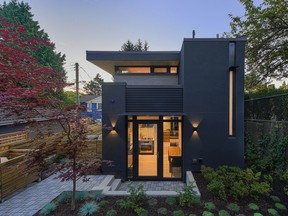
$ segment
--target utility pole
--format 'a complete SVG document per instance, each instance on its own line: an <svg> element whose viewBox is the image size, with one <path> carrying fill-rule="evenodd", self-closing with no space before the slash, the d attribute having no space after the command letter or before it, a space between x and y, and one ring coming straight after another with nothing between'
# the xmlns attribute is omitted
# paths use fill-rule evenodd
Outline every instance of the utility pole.
<svg viewBox="0 0 288 216"><path fill-rule="evenodd" d="M79 105L80 105L79 96L79 64L77 63L75 63L76 77L76 104Z"/></svg>

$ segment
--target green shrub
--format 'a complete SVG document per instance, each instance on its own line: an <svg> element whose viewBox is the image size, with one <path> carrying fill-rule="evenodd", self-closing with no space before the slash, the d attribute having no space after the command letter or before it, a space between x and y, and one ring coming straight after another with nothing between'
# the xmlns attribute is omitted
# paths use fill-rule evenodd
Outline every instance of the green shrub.
<svg viewBox="0 0 288 216"><path fill-rule="evenodd" d="M59 202L67 202L71 200L72 196L72 192L70 191L65 191L61 193L57 199Z"/></svg>
<svg viewBox="0 0 288 216"><path fill-rule="evenodd" d="M183 211L181 210L177 210L172 212L174 213L171 215L176 216L184 216L185 215Z"/></svg>
<svg viewBox="0 0 288 216"><path fill-rule="evenodd" d="M230 216L230 214L225 210L221 210L218 212L218 216Z"/></svg>
<svg viewBox="0 0 288 216"><path fill-rule="evenodd" d="M86 200L88 197L88 192L84 191L77 191L75 195L75 199L78 200Z"/></svg>
<svg viewBox="0 0 288 216"><path fill-rule="evenodd" d="M134 209L135 213L139 216L148 216L148 211L141 207L138 207Z"/></svg>
<svg viewBox="0 0 288 216"><path fill-rule="evenodd" d="M92 215L93 214L99 210L99 206L94 202L86 202L84 205L83 204L79 210L79 215L82 216Z"/></svg>
<svg viewBox="0 0 288 216"><path fill-rule="evenodd" d="M235 203L231 203L229 204L228 204L227 208L232 211L237 213L238 211L239 213L240 207Z"/></svg>
<svg viewBox="0 0 288 216"><path fill-rule="evenodd" d="M284 187L283 190L285 195L288 197L288 187Z"/></svg>
<svg viewBox="0 0 288 216"><path fill-rule="evenodd" d="M208 182L207 189L207 190L211 192L213 194L220 199L225 200L227 200L225 189L225 186L222 181L223 180L216 179L212 180L209 184Z"/></svg>
<svg viewBox="0 0 288 216"><path fill-rule="evenodd" d="M189 216L196 216L196 214L189 214Z"/></svg>
<svg viewBox="0 0 288 216"><path fill-rule="evenodd" d="M214 214L213 213L208 211L204 211L202 214L202 216L214 216Z"/></svg>
<svg viewBox="0 0 288 216"><path fill-rule="evenodd" d="M157 205L158 201L156 200L158 199L152 198L148 200L148 204L151 206L153 206Z"/></svg>
<svg viewBox="0 0 288 216"><path fill-rule="evenodd" d="M245 198L252 198L257 199L263 195L268 195L271 190L272 190L271 185L272 177L268 175L262 176L261 172L255 172L251 169L242 170L237 167L222 166L215 170L211 168L202 167L201 171L203 171L203 177L208 181L207 186L207 190L211 192L215 196L223 200L227 200L227 198L233 198L237 200Z"/></svg>
<svg viewBox="0 0 288 216"><path fill-rule="evenodd" d="M159 215L167 215L168 214L168 210L167 209L162 207L162 208L157 209L158 216Z"/></svg>
<svg viewBox="0 0 288 216"><path fill-rule="evenodd" d="M103 200L98 203L99 208L103 208L109 205L110 204L109 201L105 200Z"/></svg>
<svg viewBox="0 0 288 216"><path fill-rule="evenodd" d="M113 209L110 210L106 212L106 216L117 216L117 211Z"/></svg>
<svg viewBox="0 0 288 216"><path fill-rule="evenodd" d="M176 198L172 197L169 197L165 199L165 203L167 203L169 205L174 205L176 202Z"/></svg>
<svg viewBox="0 0 288 216"><path fill-rule="evenodd" d="M128 185L128 191L130 194L127 199L128 205L130 208L134 209L138 207L141 207L144 203L144 199L145 201L146 195L144 190L144 186L142 184L135 188L130 185L132 184Z"/></svg>
<svg viewBox="0 0 288 216"><path fill-rule="evenodd" d="M284 205L280 203L275 203L275 207L280 210L286 211L287 209L288 208Z"/></svg>
<svg viewBox="0 0 288 216"><path fill-rule="evenodd" d="M257 212L258 213L254 213L253 216L264 216L262 214Z"/></svg>
<svg viewBox="0 0 288 216"><path fill-rule="evenodd" d="M281 181L282 181L287 184L288 182L288 170L286 170L282 172L281 173L279 176Z"/></svg>
<svg viewBox="0 0 288 216"><path fill-rule="evenodd" d="M277 196L271 195L270 197L272 201L276 202L280 202L280 198Z"/></svg>
<svg viewBox="0 0 288 216"><path fill-rule="evenodd" d="M248 206L249 208L255 211L259 210L259 206L258 205L254 203L250 203Z"/></svg>
<svg viewBox="0 0 288 216"><path fill-rule="evenodd" d="M45 215L47 215L53 212L53 210L54 212L57 206L55 202L50 202L41 209L40 214Z"/></svg>
<svg viewBox="0 0 288 216"><path fill-rule="evenodd" d="M127 205L126 201L124 199L120 199L116 201L116 205L120 208L128 208Z"/></svg>
<svg viewBox="0 0 288 216"><path fill-rule="evenodd" d="M277 210L271 208L269 209L268 210L269 215L275 216L279 216L279 212L278 214Z"/></svg>
<svg viewBox="0 0 288 216"><path fill-rule="evenodd" d="M191 182L191 183L183 188L183 189L184 190L179 192L179 196L180 206L185 207L183 206L190 207L194 205L200 204L200 200L196 197L197 194L195 190L195 186L196 187L194 182Z"/></svg>
<svg viewBox="0 0 288 216"><path fill-rule="evenodd" d="M204 208L208 210L214 210L216 207L214 203L212 202L205 202L204 204Z"/></svg>
<svg viewBox="0 0 288 216"><path fill-rule="evenodd" d="M266 182L255 182L250 185L250 196L255 199L258 200L259 196L262 195L269 195L269 193L272 189L270 185Z"/></svg>
<svg viewBox="0 0 288 216"><path fill-rule="evenodd" d="M104 196L101 191L94 191L90 192L90 195L89 196L93 199L97 201L103 198Z"/></svg>

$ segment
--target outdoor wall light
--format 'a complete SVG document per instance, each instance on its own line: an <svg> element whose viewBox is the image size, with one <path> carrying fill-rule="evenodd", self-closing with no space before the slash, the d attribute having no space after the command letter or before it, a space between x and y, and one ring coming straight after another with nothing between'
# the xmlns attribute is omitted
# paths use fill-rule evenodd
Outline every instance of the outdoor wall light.
<svg viewBox="0 0 288 216"><path fill-rule="evenodd" d="M113 128L112 126L112 131L115 131L116 129L115 125Z"/></svg>
<svg viewBox="0 0 288 216"><path fill-rule="evenodd" d="M198 130L198 127L193 126L193 132Z"/></svg>

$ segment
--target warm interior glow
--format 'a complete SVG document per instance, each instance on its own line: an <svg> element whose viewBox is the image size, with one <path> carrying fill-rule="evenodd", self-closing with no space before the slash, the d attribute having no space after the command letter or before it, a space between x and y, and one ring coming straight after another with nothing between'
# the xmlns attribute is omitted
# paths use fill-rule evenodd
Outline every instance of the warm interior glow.
<svg viewBox="0 0 288 216"><path fill-rule="evenodd" d="M159 116L137 116L137 120L159 120Z"/></svg>
<svg viewBox="0 0 288 216"><path fill-rule="evenodd" d="M167 73L167 68L165 67L160 67L162 68L155 67L154 70L155 73Z"/></svg>
<svg viewBox="0 0 288 216"><path fill-rule="evenodd" d="M229 136L233 136L233 99L234 101L233 94L233 71L230 71L229 74Z"/></svg>
<svg viewBox="0 0 288 216"><path fill-rule="evenodd" d="M120 73L124 74L127 73L151 73L150 67L119 67L117 72Z"/></svg>
<svg viewBox="0 0 288 216"><path fill-rule="evenodd" d="M177 67L170 67L170 73L175 74L177 74Z"/></svg>

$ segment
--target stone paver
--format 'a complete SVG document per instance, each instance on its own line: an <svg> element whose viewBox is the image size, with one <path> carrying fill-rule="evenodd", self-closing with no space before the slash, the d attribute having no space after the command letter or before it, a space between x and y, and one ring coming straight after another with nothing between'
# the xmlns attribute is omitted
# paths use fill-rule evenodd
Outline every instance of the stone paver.
<svg viewBox="0 0 288 216"><path fill-rule="evenodd" d="M55 179L55 175L54 175L38 183L32 184L21 191L16 193L10 197L2 203L0 203L0 216L30 216L34 214L56 197L62 192L72 190L72 181L65 182L61 182L59 179ZM92 190L93 187L98 186L102 182L106 175L99 175L97 176L89 176L90 180L87 182L83 182L82 180L78 180L77 185L77 191L87 191Z"/></svg>
<svg viewBox="0 0 288 216"><path fill-rule="evenodd" d="M46 179L38 183L32 184L9 197L2 203L0 203L0 216L31 216L37 212L61 193L64 191L72 191L72 181L62 182L53 175ZM127 182L121 183L117 190L118 192L124 191L128 191L128 186L130 183L132 187L137 187L142 183L146 192L150 191L155 192L159 191L163 192L168 191L177 191L182 190L185 185L183 182L177 181L136 181L132 182ZM99 175L97 176L89 176L90 180L88 182L84 182L80 179L77 183L77 191L91 191L95 187L99 186L104 183L105 175ZM104 189L107 185L103 185Z"/></svg>
<svg viewBox="0 0 288 216"><path fill-rule="evenodd" d="M147 191L181 191L185 185L183 182L177 181L136 181L132 182L127 182L121 183L117 190L118 191L128 191L128 186L130 183L133 188L140 186L141 184L144 186L144 190Z"/></svg>

